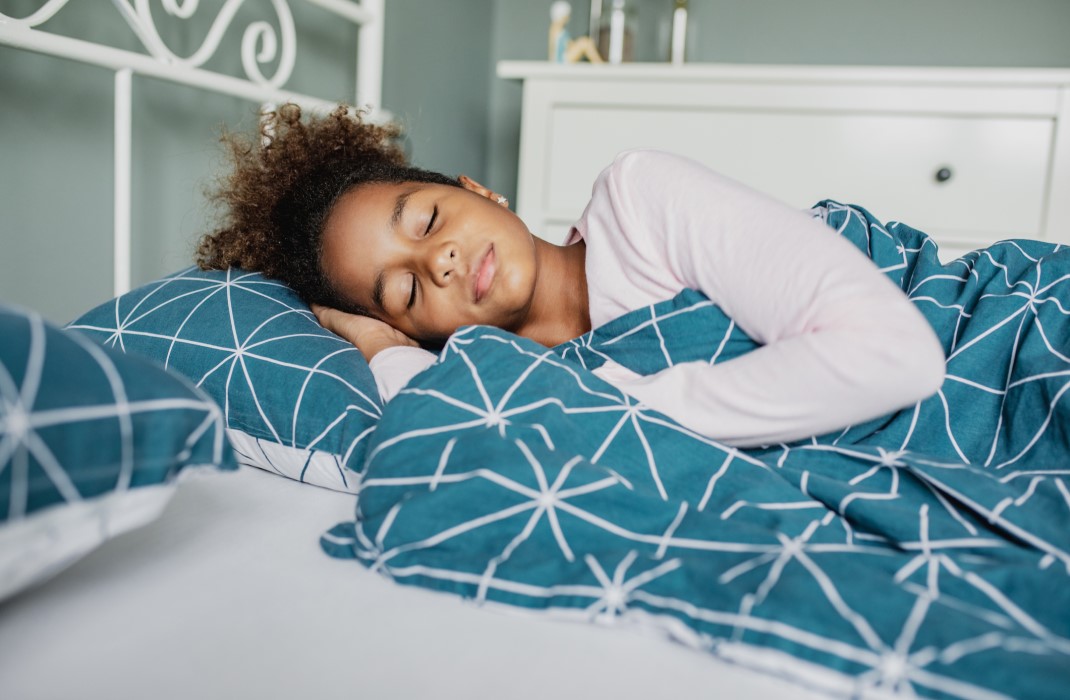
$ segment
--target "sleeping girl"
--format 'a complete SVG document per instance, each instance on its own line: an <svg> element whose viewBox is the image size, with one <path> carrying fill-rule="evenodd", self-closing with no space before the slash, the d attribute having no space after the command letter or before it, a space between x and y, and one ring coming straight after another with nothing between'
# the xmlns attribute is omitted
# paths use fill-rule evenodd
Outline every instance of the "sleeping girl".
<svg viewBox="0 0 1070 700"><path fill-rule="evenodd" d="M410 166L393 140L396 130L368 123L341 109L330 116L303 120L297 106L285 105L263 122L264 138L225 137L235 168L215 194L227 213L221 227L201 240L197 257L202 268L242 267L282 280L309 302L323 325L356 345L367 358L385 401L437 358L433 352L459 327L471 324L493 325L550 347L565 342L628 312L666 300L687 288L701 291L762 347L723 363L684 362L645 377L610 361L594 372L618 388L702 435L736 446L771 444L821 434L910 406L936 392L944 379L943 348L926 319L865 255L821 222L821 211L798 211L678 155L641 149L620 154L594 181L589 203L561 246L533 235L502 196L465 176L454 178Z"/></svg>

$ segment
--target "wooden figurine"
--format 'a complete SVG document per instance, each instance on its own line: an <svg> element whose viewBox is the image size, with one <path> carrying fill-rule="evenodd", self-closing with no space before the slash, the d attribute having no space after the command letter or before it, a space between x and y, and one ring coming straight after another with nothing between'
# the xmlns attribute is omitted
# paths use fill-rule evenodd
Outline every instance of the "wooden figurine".
<svg viewBox="0 0 1070 700"><path fill-rule="evenodd" d="M558 63L576 63L585 58L592 63L604 63L592 39L586 36L573 39L568 31L567 26L571 13L571 4L565 0L558 0L552 4L550 11L551 20L548 45L550 61Z"/></svg>

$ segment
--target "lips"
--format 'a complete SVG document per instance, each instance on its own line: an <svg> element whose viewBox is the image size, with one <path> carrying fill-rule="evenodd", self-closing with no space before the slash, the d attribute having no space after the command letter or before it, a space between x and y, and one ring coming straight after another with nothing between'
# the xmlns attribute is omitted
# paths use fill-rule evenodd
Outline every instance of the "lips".
<svg viewBox="0 0 1070 700"><path fill-rule="evenodd" d="M493 244L491 244L487 251L482 255L476 268L476 273L473 280L473 295L476 303L480 302L484 297L491 286L496 272L496 257Z"/></svg>

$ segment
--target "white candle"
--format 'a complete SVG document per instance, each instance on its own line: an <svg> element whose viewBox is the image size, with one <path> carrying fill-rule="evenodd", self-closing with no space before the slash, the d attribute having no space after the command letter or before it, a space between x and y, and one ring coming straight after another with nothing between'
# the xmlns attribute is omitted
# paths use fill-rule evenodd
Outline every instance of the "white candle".
<svg viewBox="0 0 1070 700"><path fill-rule="evenodd" d="M672 65L683 65L685 58L685 47L687 16L687 11L686 6L677 6L673 12L671 38L671 43L670 60Z"/></svg>
<svg viewBox="0 0 1070 700"><path fill-rule="evenodd" d="M614 0L610 17L609 55L608 59L611 64L618 64L623 63L625 20L625 14L623 4L623 0Z"/></svg>

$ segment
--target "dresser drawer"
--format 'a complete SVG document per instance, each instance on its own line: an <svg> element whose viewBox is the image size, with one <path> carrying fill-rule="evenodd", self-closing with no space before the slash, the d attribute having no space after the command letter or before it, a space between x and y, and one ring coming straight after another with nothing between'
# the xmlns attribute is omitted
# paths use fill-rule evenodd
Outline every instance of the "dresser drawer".
<svg viewBox="0 0 1070 700"><path fill-rule="evenodd" d="M640 147L664 149L695 158L716 170L802 209L825 197L863 205L880 219L904 221L949 243L970 247L1009 237L1038 237L1041 231L1055 122L1043 117L986 117L773 110L739 110L569 105L556 105L548 122L550 148L545 154L543 213L546 220L567 221L581 214L596 175L622 149Z"/></svg>

